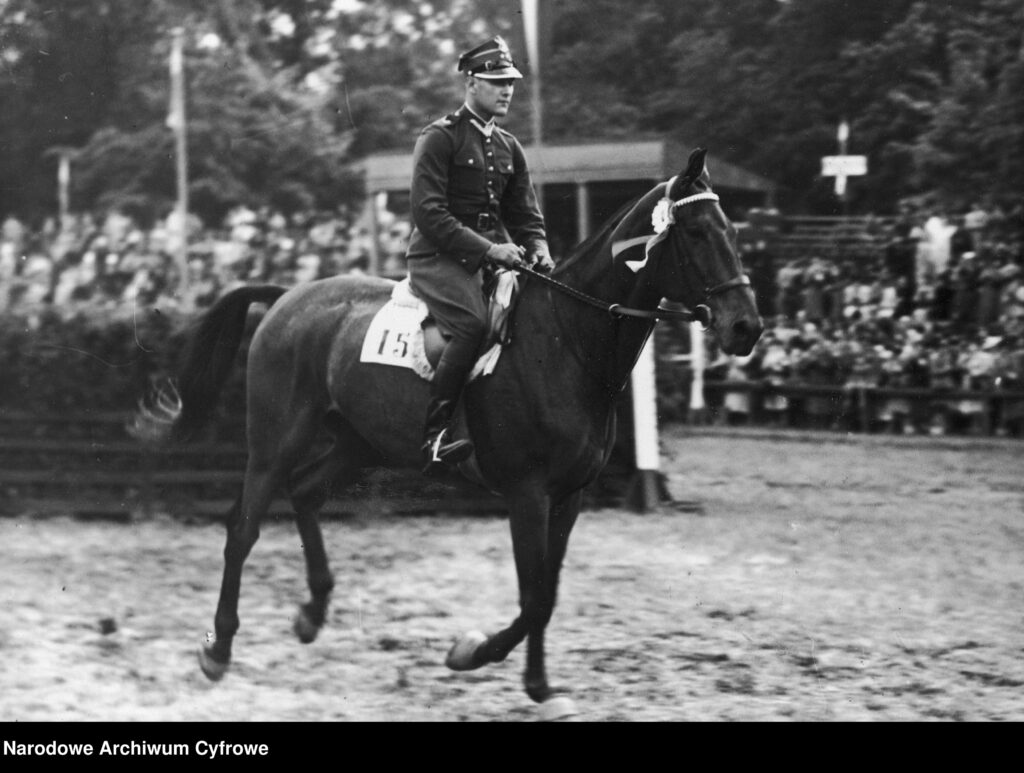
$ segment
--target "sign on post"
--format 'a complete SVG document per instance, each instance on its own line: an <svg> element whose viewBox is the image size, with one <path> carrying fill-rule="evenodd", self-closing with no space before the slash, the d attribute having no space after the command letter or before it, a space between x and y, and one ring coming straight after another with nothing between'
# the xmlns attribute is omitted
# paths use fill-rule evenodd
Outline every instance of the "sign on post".
<svg viewBox="0 0 1024 773"><path fill-rule="evenodd" d="M835 191L838 196L842 196L845 192L847 176L859 176L867 174L867 157L863 155L837 155L822 157L822 176L835 176Z"/></svg>

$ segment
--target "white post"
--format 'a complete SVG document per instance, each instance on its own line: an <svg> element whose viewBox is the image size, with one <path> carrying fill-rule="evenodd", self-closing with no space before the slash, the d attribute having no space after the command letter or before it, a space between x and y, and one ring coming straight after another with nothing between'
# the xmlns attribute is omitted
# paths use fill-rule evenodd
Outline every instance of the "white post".
<svg viewBox="0 0 1024 773"><path fill-rule="evenodd" d="M654 334L652 333L643 348L631 375L636 461L639 470L659 471L660 466L660 456L658 436L656 380L655 375Z"/></svg>
<svg viewBox="0 0 1024 773"><path fill-rule="evenodd" d="M691 348L690 361L692 373L689 408L690 416L690 423L704 423L706 416L706 405L704 397L704 373L706 366L706 352L702 325L698 322L690 322L690 340Z"/></svg>
<svg viewBox="0 0 1024 773"><path fill-rule="evenodd" d="M658 431L655 356L655 337L653 331L644 346L631 374L631 388L635 457L637 470L626 499L635 511L648 512L668 497L660 471L660 451Z"/></svg>

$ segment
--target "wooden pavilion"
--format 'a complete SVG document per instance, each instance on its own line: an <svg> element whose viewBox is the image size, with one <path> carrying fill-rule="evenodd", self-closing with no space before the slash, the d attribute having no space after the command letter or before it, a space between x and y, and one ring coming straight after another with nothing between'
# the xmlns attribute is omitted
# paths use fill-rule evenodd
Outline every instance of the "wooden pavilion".
<svg viewBox="0 0 1024 773"><path fill-rule="evenodd" d="M550 245L556 261L570 248L585 238L624 203L677 173L685 166L690 148L672 140L647 140L634 142L599 142L582 144L526 146L525 151L548 227ZM368 227L371 231L372 252L369 266L371 273L394 273L386 261L397 257L394 245L389 256L384 252L385 231L392 223L409 220L409 191L412 163L412 153L385 153L368 156L364 161ZM776 186L769 180L711 154L707 162L715 190L721 195L723 208L731 218L738 219L748 208L772 206Z"/></svg>

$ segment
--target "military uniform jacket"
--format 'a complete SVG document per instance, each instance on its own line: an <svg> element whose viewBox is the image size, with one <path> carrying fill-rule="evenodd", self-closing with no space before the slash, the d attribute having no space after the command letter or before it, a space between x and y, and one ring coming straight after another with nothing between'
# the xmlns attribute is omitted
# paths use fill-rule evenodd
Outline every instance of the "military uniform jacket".
<svg viewBox="0 0 1024 773"><path fill-rule="evenodd" d="M454 113L430 124L421 133L414 149L411 191L412 232L407 253L409 259L440 254L455 260L471 273L479 269L492 243L511 242L524 245L530 253L539 245L546 246L546 230L529 174L522 146L512 134L494 125L488 135L481 131L479 119L464 105Z"/></svg>

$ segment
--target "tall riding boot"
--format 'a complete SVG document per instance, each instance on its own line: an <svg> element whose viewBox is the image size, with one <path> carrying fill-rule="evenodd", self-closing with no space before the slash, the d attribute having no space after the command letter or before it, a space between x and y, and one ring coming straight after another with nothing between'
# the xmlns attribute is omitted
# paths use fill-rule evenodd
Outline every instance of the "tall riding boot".
<svg viewBox="0 0 1024 773"><path fill-rule="evenodd" d="M429 476L439 476L445 474L450 466L466 460L473 453L473 444L467 439L452 440L449 432L453 414L467 376L472 367L477 348L476 343L453 338L446 346L431 382L431 397L426 414L423 450L425 465L422 473Z"/></svg>

